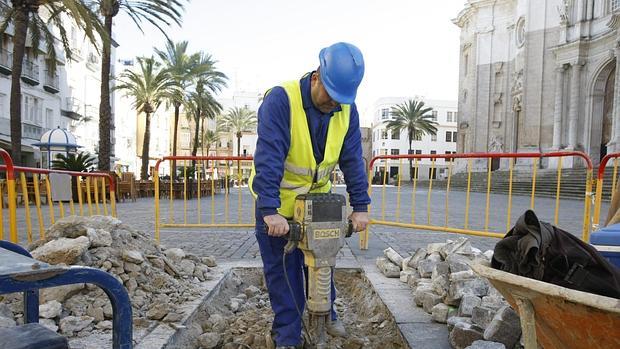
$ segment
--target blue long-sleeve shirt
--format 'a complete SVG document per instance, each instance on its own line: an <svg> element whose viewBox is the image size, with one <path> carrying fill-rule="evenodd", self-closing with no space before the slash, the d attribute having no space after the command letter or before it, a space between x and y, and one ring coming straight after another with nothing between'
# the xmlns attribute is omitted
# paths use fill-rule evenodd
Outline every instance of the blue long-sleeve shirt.
<svg viewBox="0 0 620 349"><path fill-rule="evenodd" d="M262 216L275 214L280 206L279 189L284 171L284 163L289 151L290 143L290 106L288 97L284 89L278 86L273 88L265 97L258 111L258 139L254 159L254 163L256 174L253 180L252 189L257 195L257 206ZM343 143L339 159L339 167L343 173L351 205L356 212L365 212L371 201L367 191L368 185L367 174L362 156L361 135L359 123L359 115L355 104L351 105L349 127ZM324 114L312 104L310 89L310 80L311 74L306 74L300 81L303 106L307 117L315 160L319 164L323 159L329 123L335 111L339 111L340 107L330 113Z"/></svg>

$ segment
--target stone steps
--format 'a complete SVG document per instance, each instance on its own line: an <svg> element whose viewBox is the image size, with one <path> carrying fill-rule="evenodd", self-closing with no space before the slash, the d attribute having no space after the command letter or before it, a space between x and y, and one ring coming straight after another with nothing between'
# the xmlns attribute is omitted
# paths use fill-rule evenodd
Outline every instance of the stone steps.
<svg viewBox="0 0 620 349"><path fill-rule="evenodd" d="M573 199L584 199L586 188L586 173L585 169L566 169L562 171L560 181L561 186L560 194L560 198ZM541 170L537 173L536 180L536 197L556 197L557 193L557 171ZM532 172L521 172L513 171L512 192L515 195L531 195L532 181ZM508 194L510 187L510 174L506 171L496 171L492 173L491 182L491 192L497 194ZM475 192L487 192L487 173L483 172L471 173L470 191ZM451 190L463 191L467 191L468 176L466 172L453 175L450 185ZM603 184L603 200L609 200L612 193L613 169L605 172ZM433 187L445 189L447 186L447 180L433 180ZM429 185L429 181L419 181L417 186L426 187ZM592 177L596 178L596 168ZM594 185L592 191L597 189Z"/></svg>

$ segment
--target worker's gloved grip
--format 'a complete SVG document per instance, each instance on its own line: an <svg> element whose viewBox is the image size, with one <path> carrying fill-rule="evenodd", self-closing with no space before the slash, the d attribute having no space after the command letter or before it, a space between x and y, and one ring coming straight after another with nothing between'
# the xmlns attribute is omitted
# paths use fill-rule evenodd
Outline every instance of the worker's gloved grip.
<svg viewBox="0 0 620 349"><path fill-rule="evenodd" d="M347 231L345 237L345 238L349 238L352 234L354 231L354 229L353 224L351 220L348 220L348 224Z"/></svg>

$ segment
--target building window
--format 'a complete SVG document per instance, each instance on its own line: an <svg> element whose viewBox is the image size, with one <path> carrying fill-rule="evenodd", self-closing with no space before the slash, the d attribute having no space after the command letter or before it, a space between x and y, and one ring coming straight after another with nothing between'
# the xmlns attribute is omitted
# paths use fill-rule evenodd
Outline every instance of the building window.
<svg viewBox="0 0 620 349"><path fill-rule="evenodd" d="M422 150L415 150L415 154L418 155L422 154Z"/></svg>
<svg viewBox="0 0 620 349"><path fill-rule="evenodd" d="M388 150L386 149L382 149L381 151L382 155L387 155Z"/></svg>
<svg viewBox="0 0 620 349"><path fill-rule="evenodd" d="M437 154L437 151L436 150L432 150L431 149L430 154L433 155Z"/></svg>
<svg viewBox="0 0 620 349"><path fill-rule="evenodd" d="M434 179L432 180L436 179L436 169L434 168L430 168L428 169L429 171L429 179Z"/></svg>
<svg viewBox="0 0 620 349"><path fill-rule="evenodd" d="M438 119L438 112L434 110L432 112L432 119L433 121L437 121Z"/></svg>
<svg viewBox="0 0 620 349"><path fill-rule="evenodd" d="M53 111L52 109L48 108L46 108L46 123L45 127L50 128L54 128Z"/></svg>
<svg viewBox="0 0 620 349"><path fill-rule="evenodd" d="M390 109L388 108L385 108L381 109L381 119L384 120L389 119L390 117Z"/></svg>
<svg viewBox="0 0 620 349"><path fill-rule="evenodd" d="M453 132L452 133L452 142L457 142L457 132L455 131Z"/></svg>
<svg viewBox="0 0 620 349"><path fill-rule="evenodd" d="M455 119L455 113L450 111L448 111L447 114L447 122L453 122L457 121Z"/></svg>
<svg viewBox="0 0 620 349"><path fill-rule="evenodd" d="M5 108L6 94L0 93L0 117L9 119L10 117L9 113L7 113L5 112Z"/></svg>
<svg viewBox="0 0 620 349"><path fill-rule="evenodd" d="M400 132L395 130L393 130L391 135L391 139L394 140L399 140L400 138Z"/></svg>
<svg viewBox="0 0 620 349"><path fill-rule="evenodd" d="M23 115L26 117L23 119L31 124L37 125L41 125L42 121L42 115L41 106L42 104L39 98L34 97L26 95L24 95L23 100Z"/></svg>
<svg viewBox="0 0 620 349"><path fill-rule="evenodd" d="M465 54L464 57L464 76L467 76L468 74L468 54Z"/></svg>
<svg viewBox="0 0 620 349"><path fill-rule="evenodd" d="M431 140L432 142L436 142L437 140L437 134L431 134Z"/></svg>
<svg viewBox="0 0 620 349"><path fill-rule="evenodd" d="M386 140L384 139L388 139L388 131L386 130L381 130L381 139Z"/></svg>
<svg viewBox="0 0 620 349"><path fill-rule="evenodd" d="M452 133L451 131L447 131L445 137L445 141L448 142L452 142Z"/></svg>
<svg viewBox="0 0 620 349"><path fill-rule="evenodd" d="M399 155L399 149L391 149L391 155Z"/></svg>

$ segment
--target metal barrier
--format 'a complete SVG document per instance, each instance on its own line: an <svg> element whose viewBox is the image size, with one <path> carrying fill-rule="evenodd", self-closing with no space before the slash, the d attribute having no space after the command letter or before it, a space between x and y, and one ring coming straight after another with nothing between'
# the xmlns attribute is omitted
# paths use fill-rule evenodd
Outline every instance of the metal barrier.
<svg viewBox="0 0 620 349"><path fill-rule="evenodd" d="M489 229L492 180L492 165L494 159L505 159L508 163L508 190L507 207L505 217L506 231L510 230L512 219L513 191L513 179L515 168L515 162L519 159L532 159L531 169L532 169L530 208L535 206L537 172L542 159L549 159L554 158L557 163L557 185L555 199L554 222L557 226L559 219L560 197L562 175L563 159L567 157L583 159L586 167L586 185L583 215L582 238L587 241L591 229L592 183L592 175L593 169L592 162L586 154L581 152L553 152L549 153L484 153L462 154L435 154L383 155L374 157L369 164L369 192L372 196L372 180L375 161L384 160L383 170L380 174L382 183L381 206L381 211L378 216L371 208L377 205L368 206L371 218L370 224L434 231L455 233L486 237L502 238L506 232L494 232ZM486 159L486 200L484 212L484 229L472 229L469 222L472 184L472 162L477 159L483 163ZM456 159L466 159L466 190L464 208L463 227L450 227L450 192ZM431 202L433 190L433 185L436 180L438 160L447 161L447 172L445 196L445 214L442 224L433 223L431 219ZM425 159L430 161L429 170L428 190L426 197L426 224L416 223L416 193L420 182L419 177L420 162ZM403 186L401 177L403 160L412 161L411 168L415 174L411 190L411 216L408 222L403 221L400 216ZM396 193L396 207L393 220L387 220L386 215L386 189L389 160L398 160L398 174L395 181ZM365 232L360 233L360 248L367 249L369 236L367 228Z"/></svg>
<svg viewBox="0 0 620 349"><path fill-rule="evenodd" d="M155 240L160 242L160 232L162 228L203 228L226 227L231 228L252 227L256 224L254 212L255 204L248 187L244 184L247 179L243 174L242 167L247 172L251 165L252 157L222 156L167 156L157 161L154 171L155 189ZM159 179L159 165L164 161L176 161L177 167L182 173L177 176L177 181ZM231 222L230 212L231 194L236 195L237 205L237 222ZM160 205L162 197L168 199L168 218L166 222L162 221ZM174 201L181 198L183 202L182 215L174 210ZM211 198L208 202L209 207L204 213L202 202L202 198ZM224 208L223 217L217 218L221 211L216 212L216 206ZM216 198L216 193L221 191L225 192L223 198ZM196 218L188 221L188 213ZM244 211L246 217L244 221Z"/></svg>
<svg viewBox="0 0 620 349"><path fill-rule="evenodd" d="M602 202L603 202L604 178L608 163L613 159L613 170L611 191L610 196L614 194L616 191L618 183L618 168L620 161L620 153L611 153L613 154L608 154L602 159L598 169L597 181L595 199L595 203L593 217L593 229L597 229L600 225L600 218Z"/></svg>
<svg viewBox="0 0 620 349"><path fill-rule="evenodd" d="M9 214L9 240L15 243L19 242L19 230L25 229L29 243L33 241L33 225L30 204L34 205L40 239L45 237L45 228L55 223L56 213L62 219L68 214L72 215L89 216L102 214L116 216L115 182L112 176L107 173L89 172L78 172L14 166L10 155L4 150L0 148L0 154L5 164L0 166L0 173L5 173L7 182L0 182L0 240L4 238L4 195L6 186L7 200L7 206ZM74 202L73 194L68 201L68 212L62 200L54 200L52 196L52 184L48 176L53 173L70 175L77 192L77 202ZM43 204L48 206L46 223L44 216ZM25 219L18 221L18 210L20 210L19 218ZM26 227L19 227L19 223L23 223ZM45 196L45 204L41 201Z"/></svg>

